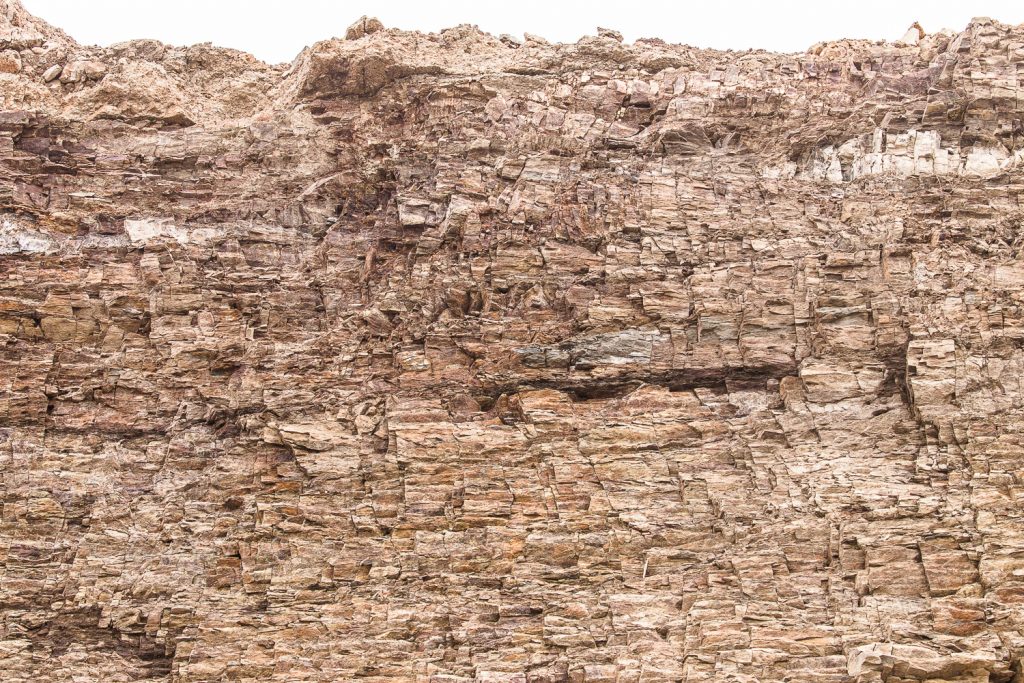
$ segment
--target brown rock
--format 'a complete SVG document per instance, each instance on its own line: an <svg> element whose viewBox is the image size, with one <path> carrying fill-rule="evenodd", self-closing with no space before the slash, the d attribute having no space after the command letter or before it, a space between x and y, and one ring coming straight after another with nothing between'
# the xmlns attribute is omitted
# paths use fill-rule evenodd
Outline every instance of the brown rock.
<svg viewBox="0 0 1024 683"><path fill-rule="evenodd" d="M22 67L22 61L19 53L12 50L7 50L0 53L0 73L17 73L21 71Z"/></svg>
<svg viewBox="0 0 1024 683"><path fill-rule="evenodd" d="M24 67L3 75L0 152L0 680L41 681L713 681L974 682L1015 680L1024 650L1024 539L1021 453L1024 448L1024 262L1020 253L1022 28L976 19L959 34L927 34L905 43L835 40L798 55L703 50L646 39L627 45L607 29L571 45L493 37L465 24L431 36L387 29L364 17L347 36L310 46L286 69L229 49L132 41L105 48L81 46L8 0L0 0L0 55L18 54Z"/></svg>
<svg viewBox="0 0 1024 683"><path fill-rule="evenodd" d="M61 83L78 83L89 80L99 80L107 71L107 66L101 62L93 60L78 60L65 65L62 70L60 76Z"/></svg>
<svg viewBox="0 0 1024 683"><path fill-rule="evenodd" d="M347 40L356 40L365 36L384 30L385 27L381 21L374 17L368 17L364 15L347 28L345 36Z"/></svg>

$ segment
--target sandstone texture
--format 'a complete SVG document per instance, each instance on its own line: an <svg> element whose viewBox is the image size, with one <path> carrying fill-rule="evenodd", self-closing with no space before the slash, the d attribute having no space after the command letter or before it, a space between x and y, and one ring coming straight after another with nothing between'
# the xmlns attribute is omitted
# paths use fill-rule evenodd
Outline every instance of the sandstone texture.
<svg viewBox="0 0 1024 683"><path fill-rule="evenodd" d="M84 46L7 0L0 0L0 678L4 683L162 681L593 683L675 681L866 683L1022 681L1024 622L1024 29L977 18L958 34L912 30L897 44L844 39L791 55L694 49L651 39L627 43L611 28L572 44L491 36L467 25L428 35L391 29L368 17L276 67L234 50L138 40L105 48Z"/></svg>

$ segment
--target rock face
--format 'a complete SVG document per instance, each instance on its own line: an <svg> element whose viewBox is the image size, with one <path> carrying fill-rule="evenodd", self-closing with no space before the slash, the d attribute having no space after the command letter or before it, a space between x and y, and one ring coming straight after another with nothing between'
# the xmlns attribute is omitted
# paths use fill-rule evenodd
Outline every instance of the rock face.
<svg viewBox="0 0 1024 683"><path fill-rule="evenodd" d="M279 67L208 44L179 49L148 40L86 48L6 0L0 1L0 665L3 681L478 681L495 682L804 681L808 682L1019 681L1024 650L1024 127L1024 29L976 19L961 34L933 34L905 43L832 42L798 55L715 52L645 40L628 45L610 29L571 45L493 37L463 25L431 36L388 29L369 18Z"/></svg>

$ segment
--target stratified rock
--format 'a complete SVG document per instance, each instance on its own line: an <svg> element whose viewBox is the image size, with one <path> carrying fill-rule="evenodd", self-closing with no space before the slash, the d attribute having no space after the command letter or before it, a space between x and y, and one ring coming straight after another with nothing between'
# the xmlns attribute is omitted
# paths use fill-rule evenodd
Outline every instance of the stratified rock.
<svg viewBox="0 0 1024 683"><path fill-rule="evenodd" d="M390 30L364 17L345 36L308 47L290 65L272 66L235 50L137 40L102 48L81 46L8 0L0 0L0 400L0 678L5 683L100 681L638 682L643 681L988 682L1020 679L1024 644L1024 316L1022 88L1024 28L976 19L958 34L918 32L900 43L838 40L797 55L702 50L649 39L627 44L609 29L569 45L491 36L465 24L433 35Z"/></svg>

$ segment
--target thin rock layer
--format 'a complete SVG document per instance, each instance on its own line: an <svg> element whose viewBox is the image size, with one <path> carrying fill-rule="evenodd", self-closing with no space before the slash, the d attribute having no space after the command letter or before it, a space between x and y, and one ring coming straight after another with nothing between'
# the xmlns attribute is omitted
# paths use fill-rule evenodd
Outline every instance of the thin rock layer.
<svg viewBox="0 0 1024 683"><path fill-rule="evenodd" d="M368 681L491 682L789 681L793 682L1020 681L1024 638L1024 266L1022 241L1024 29L979 18L957 34L911 31L901 44L843 40L793 55L707 51L647 39L626 45L612 29L570 45L490 36L466 25L429 35L387 29L368 17L282 66L205 44L181 49L150 40L87 48L5 0L0 1L0 661L3 681Z"/></svg>

